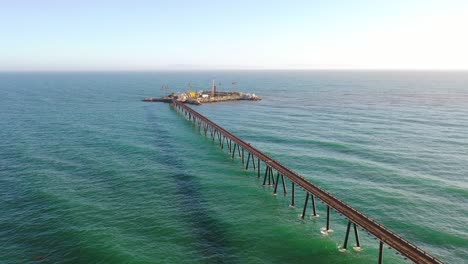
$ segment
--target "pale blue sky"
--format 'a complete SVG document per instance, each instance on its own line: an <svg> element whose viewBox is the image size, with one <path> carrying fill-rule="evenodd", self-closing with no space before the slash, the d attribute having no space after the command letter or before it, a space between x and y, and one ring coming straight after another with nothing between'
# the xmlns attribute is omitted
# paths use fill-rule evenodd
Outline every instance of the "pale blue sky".
<svg viewBox="0 0 468 264"><path fill-rule="evenodd" d="M301 1L179 1L160 1L138 0L129 1L89 0L72 1L32 0L0 0L0 70L148 70L181 69L393 69L468 69L468 0L415 0Z"/></svg>

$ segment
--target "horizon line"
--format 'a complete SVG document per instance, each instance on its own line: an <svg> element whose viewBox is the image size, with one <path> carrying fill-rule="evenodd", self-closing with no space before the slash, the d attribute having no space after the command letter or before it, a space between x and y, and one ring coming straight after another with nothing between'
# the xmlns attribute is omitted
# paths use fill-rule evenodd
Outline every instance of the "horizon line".
<svg viewBox="0 0 468 264"><path fill-rule="evenodd" d="M451 69L429 68L231 68L233 69L225 68L205 68L195 69L190 69L62 69L37 69L15 70L4 70L0 69L0 73L81 73L101 73L124 72L173 72L205 71L374 71L378 72L387 71L397 71L420 72L463 72L468 71L468 69Z"/></svg>

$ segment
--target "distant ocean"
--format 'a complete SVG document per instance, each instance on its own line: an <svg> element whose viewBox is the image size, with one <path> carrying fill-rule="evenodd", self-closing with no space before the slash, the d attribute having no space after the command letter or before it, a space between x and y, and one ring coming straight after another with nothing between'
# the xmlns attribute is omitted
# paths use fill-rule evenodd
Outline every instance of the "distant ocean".
<svg viewBox="0 0 468 264"><path fill-rule="evenodd" d="M325 238L319 230L325 225L325 205L318 203L320 218L299 220L304 193L297 192L297 208L288 207L290 197L273 196L271 188L263 187L252 171L244 171L238 158L233 160L210 140L202 136L168 104L140 102L143 97L167 94L160 86L168 85L172 92L192 89L208 89L214 77L219 89L252 92L264 98L258 102L234 102L191 106L198 111L353 206L447 263L468 263L468 72L300 71L198 71L192 72L92 73L0 73L0 263L377 263L378 241L361 231L363 252L340 253L337 248L343 243L347 219L332 211L331 227L335 232ZM384 254L384 263L408 263L400 256L386 248Z"/></svg>

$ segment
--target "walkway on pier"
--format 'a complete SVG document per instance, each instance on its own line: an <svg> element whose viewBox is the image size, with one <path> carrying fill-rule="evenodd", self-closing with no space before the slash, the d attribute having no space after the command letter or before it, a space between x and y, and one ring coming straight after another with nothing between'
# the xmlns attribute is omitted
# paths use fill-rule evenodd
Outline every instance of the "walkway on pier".
<svg viewBox="0 0 468 264"><path fill-rule="evenodd" d="M295 206L294 195L295 189L294 185L297 185L306 191L306 198L302 215L304 217L310 195L311 196L313 209L313 214L316 215L315 208L315 198L321 199L327 206L327 225L325 231L329 231L330 207L349 219L343 247L346 250L351 224L353 224L357 246L359 246L359 238L356 225L361 227L377 238L380 242L378 263L382 263L383 255L383 245L385 244L392 248L415 263L443 263L431 255L388 229L379 223L360 212L327 191L319 187L286 167L238 137L219 126L194 110L182 103L175 100L173 102L175 109L181 112L191 121L197 125L200 132L202 127L205 135L209 132L213 140L219 140L220 146L224 148L224 142L226 142L228 148L234 158L237 146L237 152L244 163L244 150L248 155L246 167L247 170L250 163L258 173L259 178L261 162L265 165L264 184L267 178L272 180L275 185L274 193L276 193L280 176L281 178L284 192L286 195L286 187L284 181L285 176L292 182L291 187L291 204ZM277 172L276 182L274 176L273 169ZM257 158L257 164L254 163Z"/></svg>

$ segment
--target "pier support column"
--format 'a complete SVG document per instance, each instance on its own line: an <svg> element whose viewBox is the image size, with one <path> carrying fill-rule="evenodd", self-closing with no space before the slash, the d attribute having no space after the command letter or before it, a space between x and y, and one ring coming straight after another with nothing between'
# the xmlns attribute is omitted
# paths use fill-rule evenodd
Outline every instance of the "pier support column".
<svg viewBox="0 0 468 264"><path fill-rule="evenodd" d="M292 191L290 192L292 192L291 201L291 205L289 206L294 207L295 207L295 189L294 182L291 181L291 187Z"/></svg>
<svg viewBox="0 0 468 264"><path fill-rule="evenodd" d="M348 221L348 223L346 233L344 242L343 246L343 250L344 248L346 251L347 247L347 246L349 235L351 225L351 221Z"/></svg>
<svg viewBox="0 0 468 264"><path fill-rule="evenodd" d="M263 184L261 185L266 185L266 179L269 172L269 166L267 165L265 169L264 177Z"/></svg>
<svg viewBox="0 0 468 264"><path fill-rule="evenodd" d="M287 193L286 185L285 184L284 176L285 175L281 174L282 185L283 187L284 195L288 194Z"/></svg>
<svg viewBox="0 0 468 264"><path fill-rule="evenodd" d="M252 163L254 171L256 170L255 157L252 153Z"/></svg>
<svg viewBox="0 0 468 264"><path fill-rule="evenodd" d="M273 176L272 169L273 168L269 167L268 178L268 185L271 186L271 179Z"/></svg>
<svg viewBox="0 0 468 264"><path fill-rule="evenodd" d="M273 171L271 168L271 174L272 184L275 185L276 184L276 180L275 180Z"/></svg>
<svg viewBox="0 0 468 264"><path fill-rule="evenodd" d="M309 194L310 195L308 191L306 194L305 202L303 210L301 217L301 219L304 219L305 215L308 202L309 198Z"/></svg>
<svg viewBox="0 0 468 264"><path fill-rule="evenodd" d="M279 181L279 173L277 173L277 175L274 191L274 195L278 194L277 193L277 189Z"/></svg>
<svg viewBox="0 0 468 264"><path fill-rule="evenodd" d="M232 154L232 159L234 159L236 146L238 145L234 144Z"/></svg>
<svg viewBox="0 0 468 264"><path fill-rule="evenodd" d="M383 243L384 242L380 241L379 248L379 254L378 263L381 264L383 263Z"/></svg>
<svg viewBox="0 0 468 264"><path fill-rule="evenodd" d="M362 247L360 245L360 241L358 231L357 226L354 222L353 225L354 231L356 243L356 247L358 248Z"/></svg>
<svg viewBox="0 0 468 264"><path fill-rule="evenodd" d="M327 233L330 229L330 206L327 205L327 215L326 228Z"/></svg>
<svg viewBox="0 0 468 264"><path fill-rule="evenodd" d="M258 175L258 179L260 176L260 159L258 159L257 162L257 167Z"/></svg>
<svg viewBox="0 0 468 264"><path fill-rule="evenodd" d="M252 164L250 164L252 167L255 162L255 157L252 153L251 155L251 158L250 163Z"/></svg>
<svg viewBox="0 0 468 264"><path fill-rule="evenodd" d="M244 164L245 163L244 158L244 148L242 148L242 154L241 152L242 158L242 164Z"/></svg>
<svg viewBox="0 0 468 264"><path fill-rule="evenodd" d="M313 217L318 217L317 213L316 212L316 208L315 197L316 196L312 195L312 205L313 213Z"/></svg>
<svg viewBox="0 0 468 264"><path fill-rule="evenodd" d="M250 152L248 152L248 156L245 169L248 170L250 158L251 156Z"/></svg>

